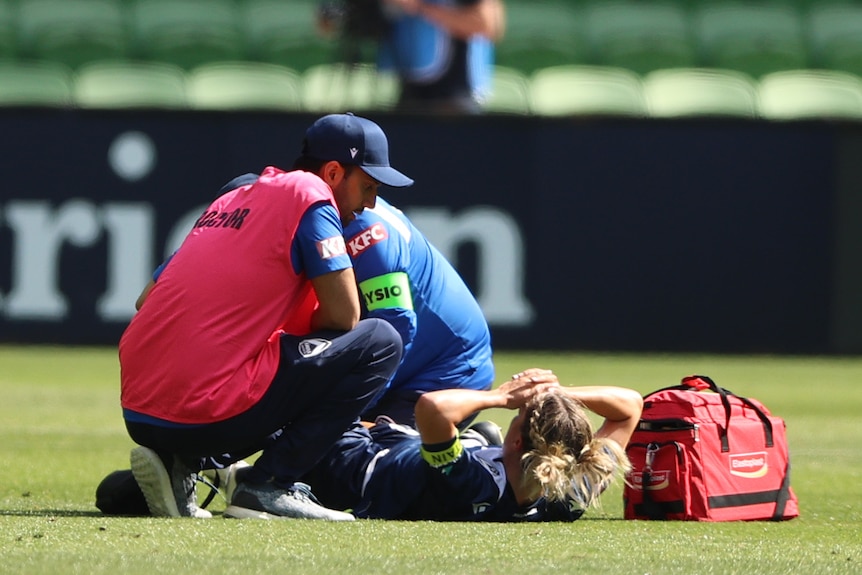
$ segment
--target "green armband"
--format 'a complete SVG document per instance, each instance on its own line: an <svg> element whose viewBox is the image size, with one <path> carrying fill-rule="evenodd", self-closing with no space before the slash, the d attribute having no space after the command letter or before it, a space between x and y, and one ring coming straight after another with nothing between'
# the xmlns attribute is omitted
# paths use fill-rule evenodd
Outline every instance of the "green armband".
<svg viewBox="0 0 862 575"><path fill-rule="evenodd" d="M380 309L395 308L413 309L413 305L408 276L403 272L394 272L365 280L359 284L362 296L369 311Z"/></svg>
<svg viewBox="0 0 862 575"><path fill-rule="evenodd" d="M463 447L460 438L456 437L450 442L426 447L424 444L420 446L420 452L424 460L432 467L436 469L447 466L459 460L463 452Z"/></svg>

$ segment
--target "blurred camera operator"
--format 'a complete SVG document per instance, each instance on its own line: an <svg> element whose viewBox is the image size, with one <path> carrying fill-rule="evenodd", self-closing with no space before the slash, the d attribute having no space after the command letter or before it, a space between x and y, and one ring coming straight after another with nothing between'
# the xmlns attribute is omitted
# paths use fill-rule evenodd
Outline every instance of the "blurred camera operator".
<svg viewBox="0 0 862 575"><path fill-rule="evenodd" d="M349 63L364 61L363 50L371 45L379 71L394 71L400 79L401 91L397 110L414 113L480 113L483 99L489 92L494 60L494 44L502 38L505 27L505 11L501 0L343 0L324 3L320 12L321 30L329 35L338 34L343 42L342 58Z"/></svg>

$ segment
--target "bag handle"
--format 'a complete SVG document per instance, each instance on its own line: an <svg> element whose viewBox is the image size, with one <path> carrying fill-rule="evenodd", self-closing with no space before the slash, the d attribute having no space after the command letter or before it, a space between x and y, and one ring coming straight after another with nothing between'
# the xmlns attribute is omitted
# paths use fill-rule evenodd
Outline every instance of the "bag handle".
<svg viewBox="0 0 862 575"><path fill-rule="evenodd" d="M725 411L725 425L720 430L721 452L729 452L728 432L731 416L731 409L728 396L736 397L745 405L753 410L761 421L764 429L765 448L774 447L772 423L766 413L747 398L736 394L725 388L718 386L709 376L701 375L691 375L682 378L680 385L667 387L648 394L645 398L652 394L667 390L678 390L701 391L709 390L719 395Z"/></svg>
<svg viewBox="0 0 862 575"><path fill-rule="evenodd" d="M790 462L788 458L785 468L784 475L776 499L776 505L774 513L771 519L773 521L779 521L783 520L786 506L790 498Z"/></svg>
<svg viewBox="0 0 862 575"><path fill-rule="evenodd" d="M772 423L767 414L760 408L747 398L736 394L725 388L719 387L710 377L702 375L692 375L682 379L681 384L685 386L693 387L698 390L710 389L710 390L720 394L726 415L726 425L723 431L722 444L722 451L729 451L726 434L730 424L731 411L729 403L728 396L732 396L738 399L745 405L754 411L761 421L764 431L764 439L765 447L769 448L774 447Z"/></svg>
<svg viewBox="0 0 862 575"><path fill-rule="evenodd" d="M698 391L703 391L707 389L719 394L723 406L725 411L725 426L720 430L721 448L722 452L729 452L728 430L730 425L731 413L731 407L728 398L729 391L717 385L709 376L693 375L682 378L680 385L684 388L689 388Z"/></svg>

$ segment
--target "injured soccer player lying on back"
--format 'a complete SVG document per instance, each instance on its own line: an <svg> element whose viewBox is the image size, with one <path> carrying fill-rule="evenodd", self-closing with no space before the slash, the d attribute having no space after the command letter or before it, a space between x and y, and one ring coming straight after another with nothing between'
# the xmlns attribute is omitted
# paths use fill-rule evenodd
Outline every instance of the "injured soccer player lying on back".
<svg viewBox="0 0 862 575"><path fill-rule="evenodd" d="M562 386L553 371L533 368L517 374L491 391L452 389L427 392L418 399L415 410L416 430L381 417L372 425L357 423L346 431L325 456L301 481L310 485L320 502L329 508L347 510L358 518L413 520L492 521L573 521L598 502L602 492L630 469L624 449L640 417L643 402L639 393L631 389L611 386ZM500 444L473 430L459 431L457 424L470 414L493 408L517 410ZM229 501L225 517L259 517ZM604 418L598 429L592 430L588 411ZM242 474L236 465L229 471Z"/></svg>

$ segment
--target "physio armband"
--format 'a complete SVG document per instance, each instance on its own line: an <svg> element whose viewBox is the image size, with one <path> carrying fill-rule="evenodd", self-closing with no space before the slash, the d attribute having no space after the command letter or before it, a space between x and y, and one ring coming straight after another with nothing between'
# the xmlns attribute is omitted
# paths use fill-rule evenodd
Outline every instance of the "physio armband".
<svg viewBox="0 0 862 575"><path fill-rule="evenodd" d="M360 290L368 311L391 308L413 309L413 305L409 279L405 272L394 272L371 278L359 283Z"/></svg>

